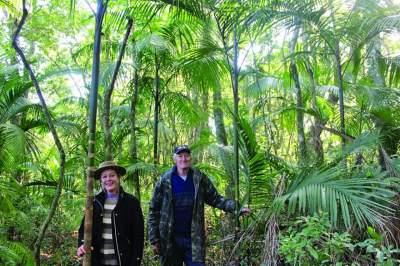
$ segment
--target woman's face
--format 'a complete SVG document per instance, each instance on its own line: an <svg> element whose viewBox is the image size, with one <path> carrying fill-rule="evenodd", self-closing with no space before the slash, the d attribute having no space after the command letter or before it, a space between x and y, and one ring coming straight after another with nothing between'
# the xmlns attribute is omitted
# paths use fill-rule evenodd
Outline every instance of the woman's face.
<svg viewBox="0 0 400 266"><path fill-rule="evenodd" d="M111 169L108 169L101 172L100 178L102 186L106 191L110 193L117 194L119 190L120 183L120 179L118 175L115 170Z"/></svg>

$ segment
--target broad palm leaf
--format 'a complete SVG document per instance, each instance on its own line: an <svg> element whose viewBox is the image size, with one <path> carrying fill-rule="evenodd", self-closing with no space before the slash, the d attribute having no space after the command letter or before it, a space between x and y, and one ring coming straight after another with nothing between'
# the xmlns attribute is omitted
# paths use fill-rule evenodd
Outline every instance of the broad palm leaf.
<svg viewBox="0 0 400 266"><path fill-rule="evenodd" d="M26 151L35 152L35 145L31 134L29 134L29 130L37 126L43 126L44 123L40 105L29 102L26 96L32 84L19 75L14 69L0 68L0 148L0 169L4 168L11 169L28 153Z"/></svg>
<svg viewBox="0 0 400 266"><path fill-rule="evenodd" d="M390 199L396 194L391 188L393 180L385 179L381 176L370 178L364 173L353 176L348 176L345 169L339 166L325 170L319 171L303 176L298 176L293 182L286 193L275 201L276 205L288 201L288 213L294 213L311 214L319 212L326 212L330 214L330 219L334 226L338 226L338 220L348 228L352 226L355 221L360 228L370 225L376 226L380 228L385 228L392 218L394 210L389 206L394 203Z"/></svg>
<svg viewBox="0 0 400 266"><path fill-rule="evenodd" d="M394 206L393 198L397 193L393 190L393 186L397 187L398 181L394 179L388 178L386 172L380 172L379 169L372 173L368 168L348 172L341 161L339 160L329 165L319 169L304 171L294 176L285 194L274 201L274 209L281 211L287 202L288 214L299 213L312 215L317 212L327 212L333 225L336 226L343 225L348 228L352 226L356 223L360 228L370 225L376 226L380 228L386 228L391 220L395 210L390 206ZM379 134L365 134L357 138L344 148L345 156L358 152L362 149L372 149L379 145Z"/></svg>

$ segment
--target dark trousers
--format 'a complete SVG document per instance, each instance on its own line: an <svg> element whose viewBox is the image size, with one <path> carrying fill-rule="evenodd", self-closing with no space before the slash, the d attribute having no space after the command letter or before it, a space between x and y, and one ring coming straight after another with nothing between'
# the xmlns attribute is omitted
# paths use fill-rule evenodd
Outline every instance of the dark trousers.
<svg viewBox="0 0 400 266"><path fill-rule="evenodd" d="M173 251L171 258L168 258L165 265L178 266L182 266L183 262L186 266L205 266L205 262L193 262L192 258L191 239L190 237L180 236L175 236L174 238Z"/></svg>

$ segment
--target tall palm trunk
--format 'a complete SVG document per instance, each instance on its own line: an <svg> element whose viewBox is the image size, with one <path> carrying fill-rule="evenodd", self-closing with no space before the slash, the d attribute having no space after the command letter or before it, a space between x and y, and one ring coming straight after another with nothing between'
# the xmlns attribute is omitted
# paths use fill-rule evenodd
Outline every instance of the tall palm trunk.
<svg viewBox="0 0 400 266"><path fill-rule="evenodd" d="M278 266L279 264L279 215L273 211L267 222L265 228L266 230L264 240L264 244L262 258L263 265L270 266ZM287 178L286 174L282 174L274 192L274 198L281 197L285 190L285 182Z"/></svg>
<svg viewBox="0 0 400 266"><path fill-rule="evenodd" d="M40 251L41 245L48 227L51 221L54 216L59 200L61 196L64 178L65 168L65 158L66 156L49 111L45 100L43 96L37 79L32 69L21 48L19 47L18 42L19 35L26 20L28 13L26 6L26 0L23 0L23 15L19 23L16 31L14 35L12 44L17 53L20 57L23 63L25 69L27 70L36 90L43 112L46 118L46 121L58 151L60 158L59 179L57 185L56 191L46 218L41 225L36 239L34 245L34 252L35 262L37 266L41 265L40 264Z"/></svg>
<svg viewBox="0 0 400 266"><path fill-rule="evenodd" d="M104 4L102 0L97 0L97 12L95 18L96 22L95 26L92 73L92 79L89 100L89 132L88 155L88 168L87 173L86 194L85 218L84 231L84 245L86 252L83 262L83 266L91 266L91 252L92 236L93 214L93 202L94 198L93 193L93 188L95 165L95 154L96 132L97 103L99 80L100 61L101 43L101 32L103 19L107 8L108 0Z"/></svg>
<svg viewBox="0 0 400 266"><path fill-rule="evenodd" d="M289 45L289 50L291 55L290 66L290 71L292 79L294 80L296 97L296 124L298 140L299 150L299 164L304 165L307 160L307 153L305 137L304 128L304 119L303 108L304 110L302 99L302 95L299 77L294 55L299 33L299 28L297 25L293 33L292 39Z"/></svg>
<svg viewBox="0 0 400 266"><path fill-rule="evenodd" d="M224 146L228 146L228 142L227 137L224 120L224 112L220 106L222 102L221 92L221 88L219 87L214 90L213 95L213 104L214 122L216 133L217 143ZM229 177L232 177L228 181L228 183L225 189L225 193L226 197L231 198L235 198L235 182L233 178L233 171L228 171L232 168L225 162L228 162L228 158L224 158L226 157L225 153L221 153L220 156L223 157L221 161L224 165L225 170L226 170ZM224 226L227 234L233 231L235 227L235 216L232 214L228 214Z"/></svg>
<svg viewBox="0 0 400 266"><path fill-rule="evenodd" d="M239 181L239 136L238 132L239 106L239 98L238 81L239 71L238 64L239 40L238 36L237 21L234 26L233 37L233 61L231 73L233 96L233 110L234 116L233 131L234 165L235 194L235 199L237 202L236 206L235 229L235 242L238 242L239 239L240 227L239 213L240 209L239 204L240 200ZM239 255L235 255L235 265L239 265L240 260Z"/></svg>
<svg viewBox="0 0 400 266"><path fill-rule="evenodd" d="M229 53L230 48L228 45L228 34L225 27L221 23L220 19L214 14L215 19L218 27L219 32L224 49L225 59L230 67L230 72L231 82L233 94L233 132L233 159L234 163L231 183L235 185L234 187L235 193L235 199L239 202L240 197L239 190L239 165L238 126L238 118L239 114L238 107L239 103L238 86L238 77L239 73L238 60L239 44L237 28L237 21L234 25L233 36L233 60L231 60ZM240 230L239 209L239 204L236 204L235 227L235 242L237 242L239 235ZM239 265L239 257L235 255L235 265ZM227 189L229 192L229 187Z"/></svg>
<svg viewBox="0 0 400 266"><path fill-rule="evenodd" d="M323 143L321 138L321 134L323 131L323 126L326 124L320 119L317 104L317 88L316 90L317 85L314 74L313 67L308 56L304 61L306 69L310 84L311 102L311 107L313 111L316 115L314 117L314 122L310 128L310 134L312 146L314 150L315 155L317 164L323 163L324 159L324 154ZM307 43L309 38L309 34L304 34L305 52L312 52L309 46Z"/></svg>
<svg viewBox="0 0 400 266"><path fill-rule="evenodd" d="M340 124L340 130L342 137L342 145L344 145L346 140L343 136L346 135L345 127L345 123L344 102L343 81L342 71L341 58L339 43L337 39L335 41L335 53L336 67L338 82L338 86L339 104Z"/></svg>
<svg viewBox="0 0 400 266"><path fill-rule="evenodd" d="M400 130L394 130L394 125L389 123L384 120L378 118L374 118L374 123L377 128L379 128L383 135L382 138L382 147L378 149L379 157L379 162L383 170L389 170L387 166L387 159L396 154L398 145L400 138L398 132ZM368 65L368 74L374 81L375 85L382 88L386 86L384 78L380 74L381 72L378 60L381 53L381 41L379 36L374 37L369 45L370 54L367 61Z"/></svg>
<svg viewBox="0 0 400 266"><path fill-rule="evenodd" d="M129 17L127 27L121 47L118 56L109 87L105 92L104 99L104 106L103 123L104 127L105 147L105 160L112 160L113 156L112 147L112 136L110 118L111 101L111 97L113 92L117 77L122 61L129 36L132 28L133 22L132 18Z"/></svg>
<svg viewBox="0 0 400 266"><path fill-rule="evenodd" d="M216 88L213 94L213 107L214 119L214 123L216 130L217 143L227 147L228 143L225 126L224 121L224 115L223 111L220 106L220 105L222 101L221 92L220 88ZM230 179L225 192L227 197L231 198L235 197L234 190L234 180ZM230 175L228 176L234 176L233 172L228 174ZM229 169L229 167L225 165L225 169ZM221 160L224 162L227 160ZM233 225L233 221L232 219L232 223Z"/></svg>
<svg viewBox="0 0 400 266"><path fill-rule="evenodd" d="M370 50L371 51L369 57L367 61L368 67L368 75L373 79L375 84L379 86L385 86L385 81L382 77L380 73L381 73L381 71L378 60L381 53L381 41L379 36L377 36L372 39L368 50Z"/></svg>
<svg viewBox="0 0 400 266"><path fill-rule="evenodd" d="M218 143L223 145L227 147L228 143L225 126L224 121L224 114L220 106L220 105L222 101L221 90L220 88L216 88L213 94L213 104L214 122L216 130L216 134L217 140Z"/></svg>
<svg viewBox="0 0 400 266"><path fill-rule="evenodd" d="M133 163L136 163L138 160L137 147L136 124L136 109L138 97L139 87L139 79L138 72L139 72L136 68L134 72L133 93L130 106L131 110L130 122L131 124L131 141L130 156ZM140 189L139 174L136 170L127 178L131 177L134 185L134 194L140 202Z"/></svg>
<svg viewBox="0 0 400 266"><path fill-rule="evenodd" d="M159 134L158 127L159 122L160 102L160 92L161 94L160 85L160 60L156 52L155 55L155 69L154 90L154 121L153 126L154 124L153 133L153 162L156 167L159 163L158 152L158 132ZM157 175L154 175L154 183L155 183L157 179Z"/></svg>
<svg viewBox="0 0 400 266"><path fill-rule="evenodd" d="M323 143L321 137L321 132L322 134L324 124L319 117L315 116L313 126L312 124L310 132L311 136L311 139L318 164L319 164L323 163L324 159L324 154ZM316 84L312 67L308 59L306 59L305 64L308 75L310 81L311 99L311 106L312 110L316 113L318 112L316 94Z"/></svg>
<svg viewBox="0 0 400 266"><path fill-rule="evenodd" d="M336 27L334 11L333 4L332 0L329 1L329 2L331 13L332 26L333 36L333 40L334 54L336 66L336 73L338 84L339 107L340 123L340 130L342 142L342 147L344 147L346 140L344 136L346 135L345 128L345 122L344 103L343 80L342 71L341 58L340 45L338 37L336 33L335 27Z"/></svg>

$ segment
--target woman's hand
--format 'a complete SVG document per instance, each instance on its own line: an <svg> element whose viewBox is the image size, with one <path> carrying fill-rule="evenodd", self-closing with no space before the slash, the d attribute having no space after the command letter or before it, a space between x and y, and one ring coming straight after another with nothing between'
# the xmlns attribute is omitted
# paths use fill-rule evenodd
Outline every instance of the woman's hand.
<svg viewBox="0 0 400 266"><path fill-rule="evenodd" d="M246 216L250 215L251 211L249 208L245 207L241 208L239 216Z"/></svg>
<svg viewBox="0 0 400 266"><path fill-rule="evenodd" d="M84 249L84 245L81 245L77 250L77 256L79 257L83 256L86 252L85 247Z"/></svg>
<svg viewBox="0 0 400 266"><path fill-rule="evenodd" d="M160 255L160 244L158 243L156 243L152 245L152 248L155 255Z"/></svg>

